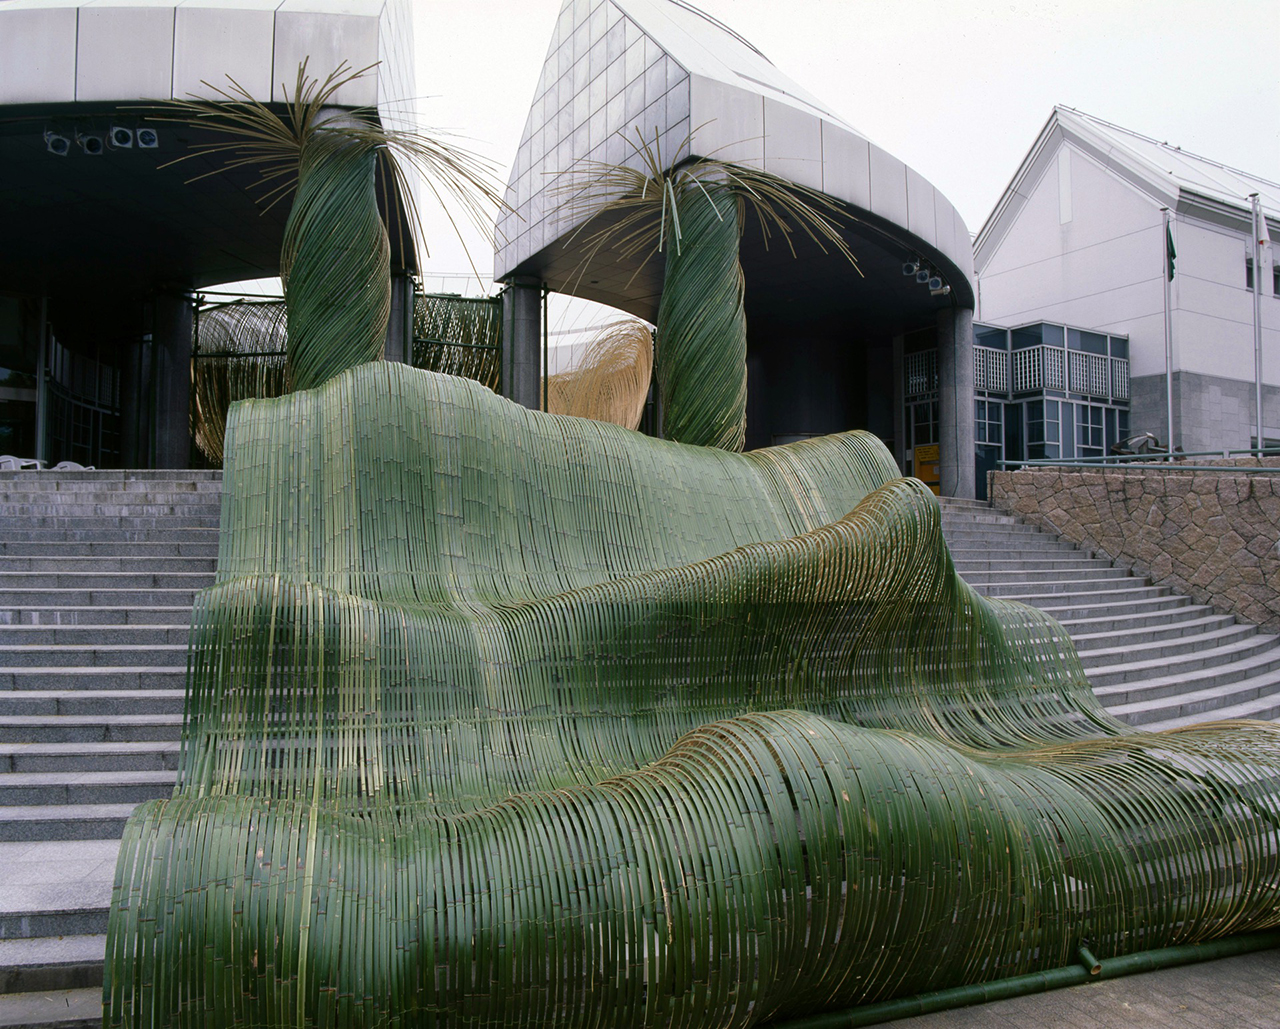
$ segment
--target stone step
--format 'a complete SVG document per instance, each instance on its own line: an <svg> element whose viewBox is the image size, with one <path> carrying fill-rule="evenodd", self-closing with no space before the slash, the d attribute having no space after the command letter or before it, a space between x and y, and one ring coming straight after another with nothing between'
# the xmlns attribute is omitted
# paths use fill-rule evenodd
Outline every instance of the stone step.
<svg viewBox="0 0 1280 1029"><path fill-rule="evenodd" d="M1211 606L1191 604L1190 598L1175 595L1170 597L1183 603L1163 606L1154 606L1149 609L1132 610L1129 605L1117 605L1115 612L1103 612L1104 605L1086 609L1079 617L1058 619L1075 640L1132 628L1145 627L1161 628L1184 624L1217 614Z"/></svg>
<svg viewBox="0 0 1280 1029"><path fill-rule="evenodd" d="M69 494L109 491L144 492L176 492L192 494L220 494L222 490L221 479L193 479L171 475L145 479L115 474L96 478L68 479L36 479L0 478L0 490L9 490L22 492Z"/></svg>
<svg viewBox="0 0 1280 1029"><path fill-rule="evenodd" d="M86 716L113 717L117 715L182 714L185 689L112 690L54 689L0 690L0 716L12 716L56 718L64 716ZM60 676L49 676L50 685L63 683Z"/></svg>
<svg viewBox="0 0 1280 1029"><path fill-rule="evenodd" d="M90 840L119 840L128 819L138 801L119 803L107 803L0 806L0 842L36 842ZM95 928L79 928L69 931L88 932L100 931ZM0 911L0 927L5 922ZM43 932L31 935L51 935Z"/></svg>
<svg viewBox="0 0 1280 1029"><path fill-rule="evenodd" d="M0 1026L20 1026L26 1029L100 1029L102 1022L102 989L96 986L63 990L0 995Z"/></svg>
<svg viewBox="0 0 1280 1029"><path fill-rule="evenodd" d="M94 606L115 607L130 605L149 607L192 608L195 596L201 586L186 588L158 588L42 589L12 589L0 588L0 608L53 607L90 607Z"/></svg>
<svg viewBox="0 0 1280 1029"><path fill-rule="evenodd" d="M13 531L18 532L42 529L52 531L58 530L66 532L87 531L95 532L125 530L152 532L163 532L184 529L204 529L217 530L218 516L216 512L208 515L165 514L143 515L86 515L69 517L64 515L40 515L32 514L20 516L13 513L0 514L4 520L21 519L27 529ZM23 538L8 535L4 538Z"/></svg>
<svg viewBox="0 0 1280 1029"><path fill-rule="evenodd" d="M1166 662L1153 662L1146 678L1094 686L1094 692L1108 709L1117 709L1131 704L1175 698L1181 694L1189 695L1206 693L1229 694L1232 687L1247 680L1260 678L1269 679L1280 669L1280 648L1273 648L1234 660L1221 660L1192 669L1179 669ZM1230 655L1215 655L1220 658Z"/></svg>
<svg viewBox="0 0 1280 1029"><path fill-rule="evenodd" d="M1018 538L987 543L974 539L963 541L954 545L948 542L948 549L955 560L1001 556L1016 558L1060 557L1066 555L1080 555L1087 558L1089 555L1065 541L1045 537L1029 540Z"/></svg>
<svg viewBox="0 0 1280 1029"><path fill-rule="evenodd" d="M1125 569L1113 569L1123 574L1115 576L1084 576L1074 573L1071 578L1034 580L1025 579L971 583L979 592L991 597L1021 600L1036 606L1034 600L1025 601L1024 598L1096 595L1100 593L1121 594L1131 589L1152 588L1146 582L1128 575Z"/></svg>
<svg viewBox="0 0 1280 1029"><path fill-rule="evenodd" d="M180 738L182 719L181 714L149 714L145 715L122 715L105 722L101 716L60 716L55 719L38 716L0 716L0 743L83 743L169 741Z"/></svg>
<svg viewBox="0 0 1280 1029"><path fill-rule="evenodd" d="M170 771L126 771L114 770L90 772L51 772L11 773L0 776L0 808L23 806L51 808L64 805L134 805L150 799L162 799L172 795L177 773Z"/></svg>
<svg viewBox="0 0 1280 1029"><path fill-rule="evenodd" d="M158 507L211 509L220 506L221 498L220 491L171 490L160 488L141 490L84 489L78 490L31 490L8 488L0 483L0 511L19 510L35 508L31 513L46 513L43 509L50 506L59 507L67 510L95 514L102 508Z"/></svg>
<svg viewBox="0 0 1280 1029"><path fill-rule="evenodd" d="M104 934L91 934L28 939L0 940L0 995L37 993L97 987L100 1000L106 939ZM30 1026L31 1022L7 1023L3 1020L4 1007L0 1005L0 1025L17 1024Z"/></svg>
<svg viewBox="0 0 1280 1029"><path fill-rule="evenodd" d="M949 514L944 512L939 520L945 536L954 531L963 536L1006 536L1010 537L1035 536L1043 533L1036 527L1019 522L1009 516L992 513L970 517Z"/></svg>
<svg viewBox="0 0 1280 1029"><path fill-rule="evenodd" d="M62 527L90 527L78 523L121 524L134 523L133 527L145 528L159 519L179 527L217 524L218 512L211 508L194 506L186 507L171 505L87 505L83 507L54 503L35 505L0 505L0 520L16 519L29 520L38 527L48 525L50 520Z"/></svg>
<svg viewBox="0 0 1280 1029"><path fill-rule="evenodd" d="M953 565L966 580L970 574L988 572L1043 572L1103 569L1113 568L1109 561L1098 558L1091 558L1082 554L1064 554L1060 556L1039 555L1035 556L1011 556L1004 552L996 550L983 557L970 556L966 557L953 555Z"/></svg>
<svg viewBox="0 0 1280 1029"><path fill-rule="evenodd" d="M180 743L175 740L164 741L90 743L0 743L0 773L131 771L175 772L178 766Z"/></svg>
<svg viewBox="0 0 1280 1029"><path fill-rule="evenodd" d="M0 626L56 627L80 627L101 626L114 627L189 624L192 605L179 603L165 606L116 606L28 605L0 608Z"/></svg>
<svg viewBox="0 0 1280 1029"><path fill-rule="evenodd" d="M1226 686L1219 683L1199 689L1186 689L1194 683L1184 680L1177 688L1161 696L1147 696L1120 704L1106 703L1109 712L1129 724L1154 731L1212 720L1246 717L1273 720L1280 716L1280 662L1267 670L1244 676L1239 669L1232 669Z"/></svg>
<svg viewBox="0 0 1280 1029"><path fill-rule="evenodd" d="M24 521L17 525L0 523L0 544L55 544L59 543L74 544L94 543L115 546L123 544L152 543L217 543L218 529L216 523L182 528L121 529L114 526L92 526L76 528L60 527L34 528Z"/></svg>
<svg viewBox="0 0 1280 1029"><path fill-rule="evenodd" d="M66 667L92 667L147 666L158 667L185 666L188 648L185 640L176 644L9 644L0 631L0 669L7 670L26 668L51 670Z"/></svg>
<svg viewBox="0 0 1280 1029"><path fill-rule="evenodd" d="M1091 620L1114 623L1108 626L1085 625L1085 620L1062 624L1070 633L1077 650L1084 659L1085 652L1112 649L1125 653L1131 640L1138 643L1177 639L1189 636L1198 636L1207 631L1235 626L1249 633L1255 631L1253 626L1237 625L1233 616L1217 614L1207 607L1195 606L1173 610L1177 612L1202 612L1198 617L1171 618L1173 612L1164 612L1149 616L1131 616L1125 619L1103 619ZM1150 620L1163 615L1170 616L1164 621ZM1082 631L1081 626L1089 631Z"/></svg>
<svg viewBox="0 0 1280 1029"><path fill-rule="evenodd" d="M61 560L71 558L110 558L149 559L164 558L207 559L216 558L218 547L216 538L200 542L163 541L151 542L146 541L124 542L118 540L70 542L66 541L0 541L0 559L37 558L49 560Z"/></svg>
<svg viewBox="0 0 1280 1029"><path fill-rule="evenodd" d="M1150 721L1135 722L1151 732L1180 728L1201 723L1207 720L1250 719L1270 721L1280 720L1280 674L1272 674L1241 680L1236 683L1230 697L1221 697L1218 691L1208 691L1218 703L1213 707L1202 707L1194 699L1182 705L1188 712ZM1154 709L1145 708L1134 714L1142 719L1159 713ZM1223 700L1234 701L1223 705ZM1178 699L1187 700L1185 696Z"/></svg>
<svg viewBox="0 0 1280 1029"><path fill-rule="evenodd" d="M1085 670L1096 691L1104 687L1147 680L1154 674L1183 677L1202 670L1219 668L1225 665L1257 656L1269 656L1280 668L1280 647L1276 647L1276 638L1252 631L1243 638L1212 633L1172 643L1131 646L1123 651L1098 651L1085 655ZM1254 626L1238 626L1247 630L1254 630ZM1121 655L1128 660L1115 661Z"/></svg>
<svg viewBox="0 0 1280 1029"><path fill-rule="evenodd" d="M207 557L120 555L115 556L99 555L69 556L57 555L33 556L0 556L0 576L17 573L74 574L114 572L132 574L198 573L212 575L215 570L216 554Z"/></svg>
<svg viewBox="0 0 1280 1029"><path fill-rule="evenodd" d="M936 498L941 508L975 508L983 510L993 510L989 501L962 497L940 496Z"/></svg>
<svg viewBox="0 0 1280 1029"><path fill-rule="evenodd" d="M0 939L8 940L104 934L120 840L116 839L68 839L0 842L0 868L4 869L7 888L0 893ZM100 813L96 805L86 809L91 816ZM128 811L137 805L123 805Z"/></svg>
<svg viewBox="0 0 1280 1029"><path fill-rule="evenodd" d="M94 692L102 690L148 691L182 688L185 682L186 666L185 662L173 665L61 666L55 672L39 667L18 667L0 668L0 693L48 689L51 682L56 681L66 689L81 692Z"/></svg>
<svg viewBox="0 0 1280 1029"><path fill-rule="evenodd" d="M972 585L977 586L989 583L1018 583L1062 578L1071 581L1112 579L1133 580L1129 569L1114 567L1106 563L1085 561L1074 563L1055 569L1042 569L1024 566L1000 569L965 569L961 576ZM1047 571L1054 571L1062 574L1051 576L1038 574Z"/></svg>
<svg viewBox="0 0 1280 1029"><path fill-rule="evenodd" d="M1136 616L1152 612L1174 611L1191 605L1190 598L1173 592L1167 587L1149 586L1123 591L1112 591L1104 601L1095 594L1084 594L1077 598L1066 595L1043 595L1036 597L1004 599L1020 599L1059 620L1098 617L1115 617L1130 613ZM1130 595L1113 601L1117 593Z"/></svg>
<svg viewBox="0 0 1280 1029"><path fill-rule="evenodd" d="M142 482L152 481L211 482L221 483L223 474L221 469L111 469L49 470L24 469L0 471L0 482L36 481L57 489L59 483L122 480Z"/></svg>
<svg viewBox="0 0 1280 1029"><path fill-rule="evenodd" d="M171 618L168 623L126 625L105 623L97 624L7 624L0 621L0 655L8 648L31 646L47 649L54 647L135 647L149 645L167 645L185 648L189 640L190 627L187 621L179 623ZM0 656L0 665L13 665L12 661Z"/></svg>
<svg viewBox="0 0 1280 1029"><path fill-rule="evenodd" d="M163 571L104 571L100 572L80 571L7 571L0 567L0 592L27 590L96 590L184 589L197 590L212 582L214 577L210 572L177 570Z"/></svg>

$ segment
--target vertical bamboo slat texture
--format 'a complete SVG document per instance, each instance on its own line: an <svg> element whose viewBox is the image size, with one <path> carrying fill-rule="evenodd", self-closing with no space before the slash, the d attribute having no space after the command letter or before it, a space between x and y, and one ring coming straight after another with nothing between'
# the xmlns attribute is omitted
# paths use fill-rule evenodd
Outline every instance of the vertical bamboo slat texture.
<svg viewBox="0 0 1280 1029"><path fill-rule="evenodd" d="M316 389L232 407L217 582L197 600L180 775L173 799L143 804L126 828L112 904L105 980L105 1025L739 1026L1066 964L1083 941L1101 958L1277 924L1280 729L1264 723L1218 724L1159 735L1133 732L1100 710L1062 628L1030 608L980 598L957 577L942 539L937 503L918 481L902 479L879 441L856 432L745 454L654 440L608 424L523 410L470 381L380 362L346 370Z"/></svg>

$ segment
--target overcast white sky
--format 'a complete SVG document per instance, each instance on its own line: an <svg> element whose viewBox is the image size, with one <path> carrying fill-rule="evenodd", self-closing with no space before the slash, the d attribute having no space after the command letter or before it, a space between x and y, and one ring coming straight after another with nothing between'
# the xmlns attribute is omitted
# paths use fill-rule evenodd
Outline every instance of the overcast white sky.
<svg viewBox="0 0 1280 1029"><path fill-rule="evenodd" d="M757 0L692 0L755 44L779 69L826 103L861 132L923 174L955 204L973 234L977 232L1056 103L1073 106L1131 129L1270 179L1280 179L1280 0ZM516 151L561 0L414 0L419 108L424 125L458 131L500 166L503 183ZM463 252L433 221L428 274L465 269ZM476 236L471 248L482 271L491 272L490 245Z"/></svg>

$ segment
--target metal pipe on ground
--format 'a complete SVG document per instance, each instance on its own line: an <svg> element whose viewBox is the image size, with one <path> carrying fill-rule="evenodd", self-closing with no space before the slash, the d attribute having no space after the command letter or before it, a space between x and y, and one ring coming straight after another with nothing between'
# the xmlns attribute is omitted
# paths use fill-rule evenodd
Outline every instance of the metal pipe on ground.
<svg viewBox="0 0 1280 1029"><path fill-rule="evenodd" d="M1080 964L983 983L979 983L866 1005L842 1011L770 1024L769 1029L850 1029L972 1005L1013 998L1064 987L1237 955L1280 946L1280 931L1264 931L1194 944L1169 947L1099 960L1083 944L1079 951Z"/></svg>

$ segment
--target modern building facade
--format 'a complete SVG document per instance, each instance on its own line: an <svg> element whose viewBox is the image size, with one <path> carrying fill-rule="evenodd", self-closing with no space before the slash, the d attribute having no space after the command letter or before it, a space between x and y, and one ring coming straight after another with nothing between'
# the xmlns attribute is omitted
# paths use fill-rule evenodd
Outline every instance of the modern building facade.
<svg viewBox="0 0 1280 1029"><path fill-rule="evenodd" d="M1264 408L1261 432L1255 416L1254 242L1250 195L1257 194L1269 239L1280 239L1280 186L1067 108L1056 107L975 241L975 264L979 281L978 318L1019 339L1047 324L1078 326L1076 338L1094 366L1126 355L1130 364L1130 428L1167 438L1167 387L1172 386L1173 444L1190 452L1280 444L1280 274L1265 247L1260 270ZM1123 385L1107 385L1107 396L1086 398L1089 405L1103 407L1104 427L1120 415ZM1171 385L1166 375L1165 338L1167 312L1172 350ZM1044 456L1072 456L1062 443L1053 454L1046 438ZM1172 281L1168 278L1167 252L1170 241L1175 255Z"/></svg>
<svg viewBox="0 0 1280 1029"><path fill-rule="evenodd" d="M840 257L799 241L794 259L784 244L766 248L757 233L747 232L740 251L746 286L749 448L852 428L867 428L889 441L905 468L912 469L916 444L931 448L943 493L972 496L974 467L971 365L973 290L971 235L950 202L923 177L868 139L778 70L752 44L683 0L566 0L557 19L506 194L509 211L499 219L494 278L507 283L506 392L531 406L537 405L539 289L547 288L599 301L654 321L664 272L661 255L621 259L613 252L590 256L581 227L591 216L574 205L566 186L586 161L635 164L641 161L625 139L641 136L668 164L703 155L748 164L824 194L839 206L857 270ZM915 349L933 350L940 385L935 403L922 413L907 410L904 356Z"/></svg>
<svg viewBox="0 0 1280 1029"><path fill-rule="evenodd" d="M254 97L281 104L305 58L309 73L322 79L344 63L357 70L379 63L375 72L344 87L333 99L339 107L374 107L385 124L409 117L406 105L415 96L410 0L177 0L168 4L145 0L2 0L0 12L0 216L6 244L0 249L0 453L113 467L186 467L190 456L189 405L193 292L217 283L276 275L287 203L264 213L254 171L245 169L188 182L216 166L205 158L161 168L208 139L184 125L147 120L146 101L216 96L210 86L228 87L228 75ZM396 253L398 303L405 304L412 253Z"/></svg>

